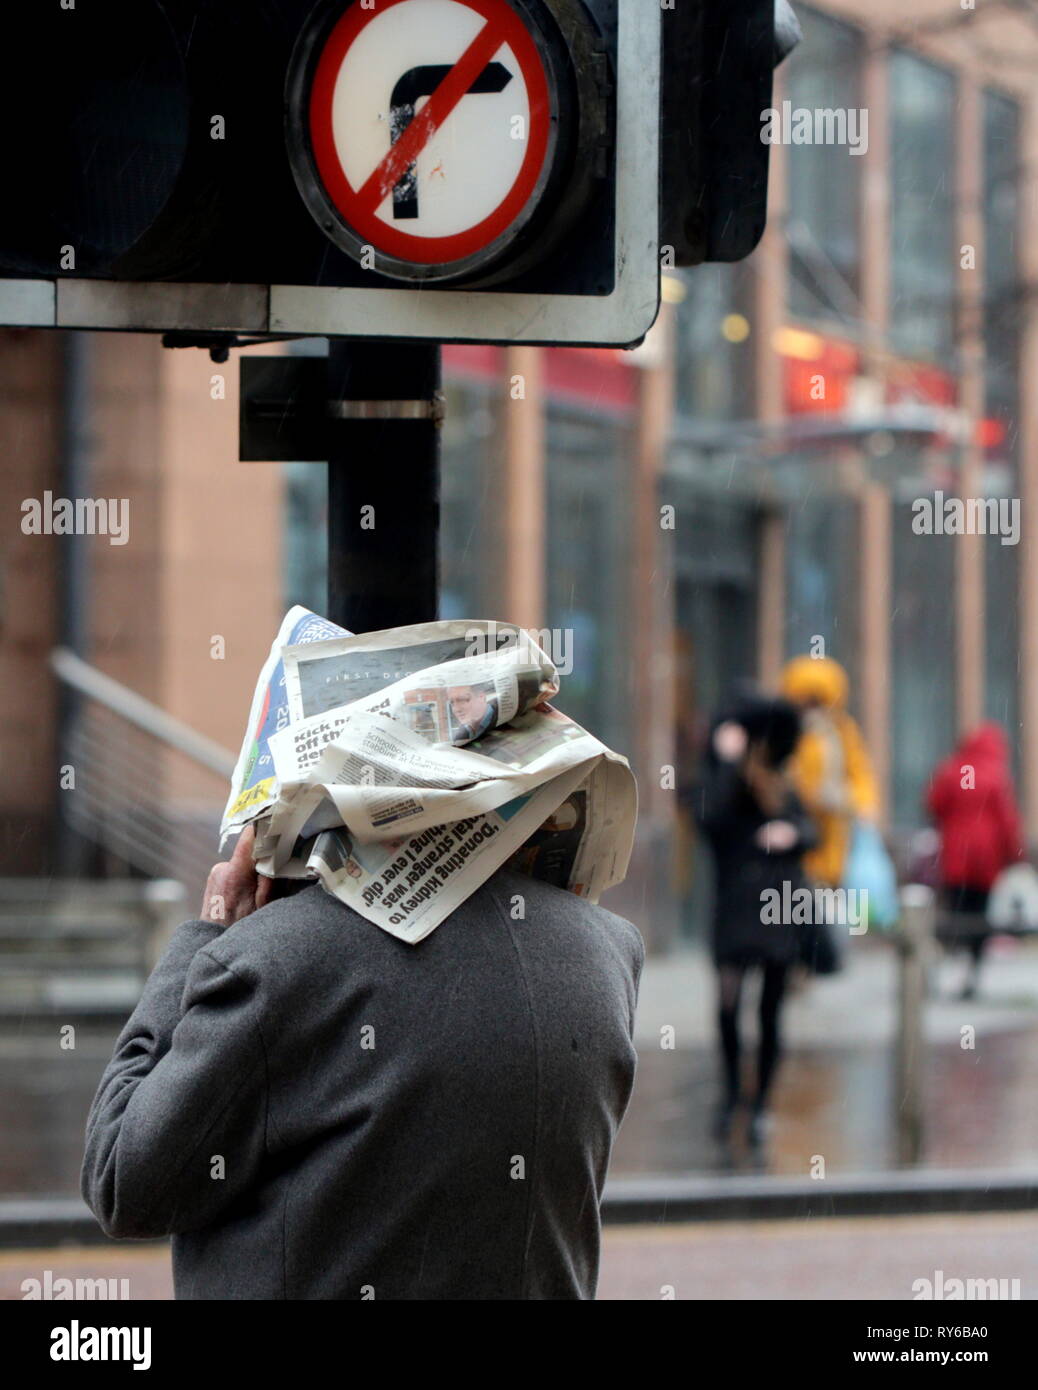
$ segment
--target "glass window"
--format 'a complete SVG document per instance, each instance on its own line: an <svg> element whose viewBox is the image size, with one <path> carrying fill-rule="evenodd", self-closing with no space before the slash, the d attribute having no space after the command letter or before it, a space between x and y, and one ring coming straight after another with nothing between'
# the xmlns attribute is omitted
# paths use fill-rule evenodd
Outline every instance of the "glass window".
<svg viewBox="0 0 1038 1390"><path fill-rule="evenodd" d="M787 231L790 253L789 305L798 317L853 323L859 318L860 197L863 156L853 154L847 144L790 144L786 150L789 184L789 215ZM787 93L793 111L859 111L862 104L862 72L863 42L859 31L810 9L797 8L804 36L788 62Z"/></svg>
<svg viewBox="0 0 1038 1390"><path fill-rule="evenodd" d="M283 465L285 485L285 521L282 533L282 567L285 608L298 604L323 614L327 608L327 465L317 462L291 462Z"/></svg>
<svg viewBox="0 0 1038 1390"><path fill-rule="evenodd" d="M501 567L496 561L501 523L500 431L497 427L496 385L445 380L446 407L441 443L440 618L506 618L501 581Z"/></svg>
<svg viewBox="0 0 1038 1390"><path fill-rule="evenodd" d="M587 416L550 403L547 426L548 479L547 486L548 627L562 631L565 651L571 652L572 672L564 675L559 707L605 742L623 753L628 750L633 690L627 624L631 544L629 472L633 450L630 430L622 422Z"/></svg>
<svg viewBox="0 0 1038 1390"><path fill-rule="evenodd" d="M955 222L954 149L955 83L949 72L898 49L890 59L892 245L891 250L891 331L896 347L906 355L934 360L947 359L953 348L957 235Z"/></svg>
<svg viewBox="0 0 1038 1390"><path fill-rule="evenodd" d="M1016 102L990 91L984 95L984 244L981 264L984 276L984 319L988 412L1002 421L1008 434L1014 429L1017 411L1018 353L1021 307L1017 239L1020 170L1019 113Z"/></svg>
<svg viewBox="0 0 1038 1390"><path fill-rule="evenodd" d="M985 683L986 714L1004 727L1009 736L1015 755L1019 755L1019 713L1017 697L1019 674L1019 630L1018 621L1019 545L1003 545L998 535L983 537L985 561L985 612L984 633L986 662Z"/></svg>
<svg viewBox="0 0 1038 1390"><path fill-rule="evenodd" d="M281 560L283 599L285 608L298 604L324 615L327 611L327 515L328 497L327 464L307 461L282 463L284 494L284 519L281 535ZM326 357L328 350L328 341L320 338L307 338L288 342L286 352L289 357Z"/></svg>
<svg viewBox="0 0 1038 1390"><path fill-rule="evenodd" d="M801 486L804 494L787 512L787 551L786 651L790 657L816 650L815 638L824 639L824 654L840 662L848 672L853 701L858 687L858 621L859 591L856 559L858 552L857 507L853 499L822 492L812 493L811 469L823 466L809 459L804 461Z"/></svg>
<svg viewBox="0 0 1038 1390"><path fill-rule="evenodd" d="M687 295L676 308L676 409L679 415L698 421L745 419L753 416L753 361L752 268L742 264L706 264L682 273Z"/></svg>
<svg viewBox="0 0 1038 1390"><path fill-rule="evenodd" d="M985 390L988 439L986 479L988 495L1017 496L1017 423L1019 408L1019 343L1021 306L1018 239L1020 161L1020 123L1018 103L993 91L984 94L984 245L981 260L984 276ZM1015 751L1019 754L1017 687L1019 546L1001 544L1001 538L992 535L984 540L986 599L986 714L1006 727Z"/></svg>
<svg viewBox="0 0 1038 1390"><path fill-rule="evenodd" d="M923 822L922 800L935 764L951 750L955 741L955 589L956 537L952 535L920 535L912 532L913 503L896 501L893 514L894 602L892 617L892 703L893 725L891 785L892 821L896 827L915 827Z"/></svg>
<svg viewBox="0 0 1038 1390"><path fill-rule="evenodd" d="M705 734L710 718L741 683L756 677L758 514L752 503L682 486L679 482L668 480L664 493L677 507L675 555L675 625L687 644L691 678L687 698L692 705L682 710L682 719L693 718L698 735Z"/></svg>

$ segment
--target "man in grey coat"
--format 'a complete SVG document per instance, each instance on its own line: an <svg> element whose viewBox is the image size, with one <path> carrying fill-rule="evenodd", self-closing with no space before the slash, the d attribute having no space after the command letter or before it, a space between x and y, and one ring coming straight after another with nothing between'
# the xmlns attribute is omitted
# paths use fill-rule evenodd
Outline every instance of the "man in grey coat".
<svg viewBox="0 0 1038 1390"><path fill-rule="evenodd" d="M363 918L315 883L289 897L267 902L270 881L255 876L247 830L228 864L215 866L199 918L179 926L117 1042L88 1116L82 1194L109 1236L151 1238L171 1234L176 1297L184 1299L591 1299L596 1291L600 1236L599 1204L612 1144L630 1096L636 1066L632 1032L644 947L633 925L560 889L502 868L419 945L407 945Z"/></svg>

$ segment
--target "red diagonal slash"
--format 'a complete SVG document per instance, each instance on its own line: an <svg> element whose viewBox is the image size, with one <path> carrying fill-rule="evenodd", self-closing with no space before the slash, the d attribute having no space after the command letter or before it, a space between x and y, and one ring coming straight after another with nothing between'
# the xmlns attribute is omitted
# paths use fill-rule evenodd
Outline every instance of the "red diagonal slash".
<svg viewBox="0 0 1038 1390"><path fill-rule="evenodd" d="M488 21L439 85L359 191L358 197L364 211L374 213L433 135L446 119L505 41L497 26Z"/></svg>

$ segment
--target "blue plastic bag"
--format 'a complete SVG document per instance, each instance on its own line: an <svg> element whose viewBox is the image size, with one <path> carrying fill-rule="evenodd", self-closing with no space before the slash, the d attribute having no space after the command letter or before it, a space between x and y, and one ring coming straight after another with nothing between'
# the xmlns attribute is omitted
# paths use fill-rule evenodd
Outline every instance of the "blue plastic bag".
<svg viewBox="0 0 1038 1390"><path fill-rule="evenodd" d="M886 929L895 926L899 916L899 904L897 878L894 866L876 826L866 821L856 821L853 828L851 842L844 873L843 887L865 895L868 925Z"/></svg>

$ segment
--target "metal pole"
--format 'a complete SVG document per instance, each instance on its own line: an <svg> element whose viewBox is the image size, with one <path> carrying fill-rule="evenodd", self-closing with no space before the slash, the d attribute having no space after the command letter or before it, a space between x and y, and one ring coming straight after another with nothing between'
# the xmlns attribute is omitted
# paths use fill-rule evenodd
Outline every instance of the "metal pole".
<svg viewBox="0 0 1038 1390"><path fill-rule="evenodd" d="M328 618L358 633L436 619L438 615L439 438L442 407L439 345L431 344L368 343L332 340L329 350L328 573Z"/></svg>
<svg viewBox="0 0 1038 1390"><path fill-rule="evenodd" d="M901 913L896 939L899 955L899 1004L894 1103L899 1164L917 1164L922 1157L924 1142L924 1100L923 1067L925 1052L923 1017L927 970L935 925L935 899L933 891L925 885L907 884L901 891Z"/></svg>

